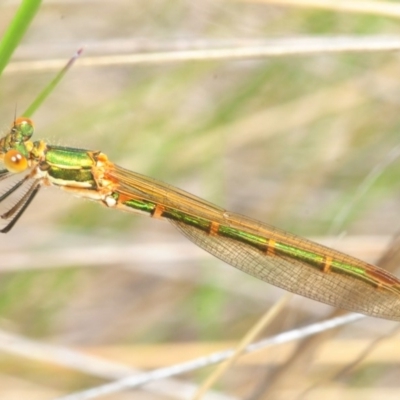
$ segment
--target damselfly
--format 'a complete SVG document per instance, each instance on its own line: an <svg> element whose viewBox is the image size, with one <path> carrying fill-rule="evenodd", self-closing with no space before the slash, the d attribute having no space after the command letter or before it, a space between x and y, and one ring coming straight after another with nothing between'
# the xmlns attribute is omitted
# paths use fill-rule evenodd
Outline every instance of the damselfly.
<svg viewBox="0 0 400 400"><path fill-rule="evenodd" d="M383 269L258 221L228 211L177 188L118 166L111 162L103 152L49 145L43 141L30 141L34 132L33 121L23 117L15 120L10 132L0 140L0 160L4 165L4 169L0 170L0 180L12 183L0 195L0 203L4 210L0 216L6 222L1 232L8 232L23 214L42 186L55 186L81 197L95 201L107 207L146 215L167 220L198 246L231 265L253 276L294 293L337 307L372 316L400 321L400 280Z"/></svg>

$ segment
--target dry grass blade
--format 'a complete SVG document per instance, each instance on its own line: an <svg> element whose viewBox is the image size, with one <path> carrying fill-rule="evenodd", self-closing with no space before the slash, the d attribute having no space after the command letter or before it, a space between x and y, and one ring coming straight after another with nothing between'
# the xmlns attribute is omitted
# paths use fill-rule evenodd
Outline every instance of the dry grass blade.
<svg viewBox="0 0 400 400"><path fill-rule="evenodd" d="M121 364L73 350L59 346L42 343L0 330L0 352L16 355L32 360L48 363L56 366L70 369L81 372L88 375L104 379L111 380L121 379L141 372L140 370ZM186 399L189 395L197 390L196 386L188 382L169 379L152 384L152 382L146 386L146 390L151 393L168 396L172 396L177 399ZM209 400L234 400L234 398L210 392L206 397Z"/></svg>
<svg viewBox="0 0 400 400"><path fill-rule="evenodd" d="M286 6L305 8L312 8L336 11L346 13L354 13L378 15L395 18L400 18L400 6L394 2L380 1L358 1L336 0L335 1L329 0L241 0L248 2L257 2L268 3Z"/></svg>
<svg viewBox="0 0 400 400"><path fill-rule="evenodd" d="M214 61L255 59L259 58L295 56L330 53L383 52L400 50L400 40L396 37L365 36L367 37L320 37L288 38L265 41L265 44L220 48L191 49L179 51L156 52L84 57L75 64L77 68L83 67L94 68L99 67L150 64L163 64L202 61L207 62ZM51 60L29 61L21 61L10 63L5 71L6 74L10 74L26 72L35 72L59 70L65 65L65 59L55 59Z"/></svg>
<svg viewBox="0 0 400 400"><path fill-rule="evenodd" d="M184 363L178 364L122 379L114 382L58 398L57 400L85 400L101 398L103 396L134 388L155 381L202 368L222 362L230 358L235 354L235 350L231 349L195 359ZM246 347L245 352L248 353L259 351L268 347L277 345L295 340L299 340L305 337L310 336L351 323L366 317L359 314L346 314L345 316L339 317L309 325L305 327L286 332L261 340Z"/></svg>
<svg viewBox="0 0 400 400"><path fill-rule="evenodd" d="M272 320L283 310L293 296L292 294L287 294L274 304L272 308L267 311L248 332L239 343L235 350L233 355L224 363L219 366L203 383L193 398L193 400L199 400L203 398L205 394L227 370L233 366L233 365L244 352L247 346L254 341Z"/></svg>

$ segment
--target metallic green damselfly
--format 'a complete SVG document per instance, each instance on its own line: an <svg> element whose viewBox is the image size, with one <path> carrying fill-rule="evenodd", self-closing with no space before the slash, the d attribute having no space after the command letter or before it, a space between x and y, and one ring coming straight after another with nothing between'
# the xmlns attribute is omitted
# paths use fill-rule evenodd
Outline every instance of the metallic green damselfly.
<svg viewBox="0 0 400 400"><path fill-rule="evenodd" d="M215 205L174 187L115 165L103 152L49 145L43 141L30 141L34 131L32 120L23 117L15 120L10 132L0 140L0 160L4 165L4 169L0 170L0 180L12 182L0 195L0 204L6 208L0 216L6 222L0 232L8 232L22 215L42 186L55 186L81 197L93 200L107 207L166 219L194 243L229 264L253 276L294 293L337 307L371 316L400 321L400 280L382 269L329 248L247 217L227 211Z"/></svg>

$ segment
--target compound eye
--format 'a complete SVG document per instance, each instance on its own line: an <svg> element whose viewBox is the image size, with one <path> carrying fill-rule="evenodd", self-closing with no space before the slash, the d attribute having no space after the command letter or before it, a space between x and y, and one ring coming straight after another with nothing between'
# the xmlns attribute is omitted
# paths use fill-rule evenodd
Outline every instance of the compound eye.
<svg viewBox="0 0 400 400"><path fill-rule="evenodd" d="M17 173L22 172L28 168L28 162L27 158L18 151L14 149L8 151L7 152L4 156L4 161L3 159L4 164L8 171L12 172L13 173Z"/></svg>

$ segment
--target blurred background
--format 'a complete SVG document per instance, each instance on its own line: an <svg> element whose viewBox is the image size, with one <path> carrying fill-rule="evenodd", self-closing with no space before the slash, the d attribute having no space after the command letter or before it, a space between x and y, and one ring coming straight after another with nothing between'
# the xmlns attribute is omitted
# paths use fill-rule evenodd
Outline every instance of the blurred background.
<svg viewBox="0 0 400 400"><path fill-rule="evenodd" d="M268 2L232 1L78 1L46 0L0 81L0 127L6 133L15 115L23 112L67 60L82 46L85 52L34 117L37 137L53 144L104 151L116 164L177 186L221 206L318 241L373 263L377 261L399 229L400 117L400 56L396 51L317 52L304 54L302 48L313 42L329 49L330 43L388 43L400 33L397 15L315 9L300 1L296 6ZM110 210L50 188L42 190L13 230L0 238L0 399L49 399L106 382L108 376L64 366L55 359L41 360L44 350L35 355L36 344L66 347L128 368L154 369L232 346L284 292L229 267L192 245L167 223ZM367 318L330 337L291 372L290 355L296 345L269 349L255 358L245 358L219 381L213 392L232 399L352 398L358 399L398 398L399 336L393 335L374 350L375 356L340 375L372 341L393 331L395 323ZM264 337L328 317L333 309L296 296L286 310L264 331ZM184 398L184 382L200 384L213 368L176 378L174 390L138 389L102 397L106 399L161 399ZM280 55L213 59L213 50L239 51L257 46L280 49ZM0 4L0 35L5 31L20 2L3 0ZM193 61L184 53L175 60L163 59L162 53L203 49L202 58ZM130 62L122 56L153 54L153 62ZM12 347L15 338L32 340L24 354L22 344ZM319 382L318 387L304 395L304 390Z"/></svg>

